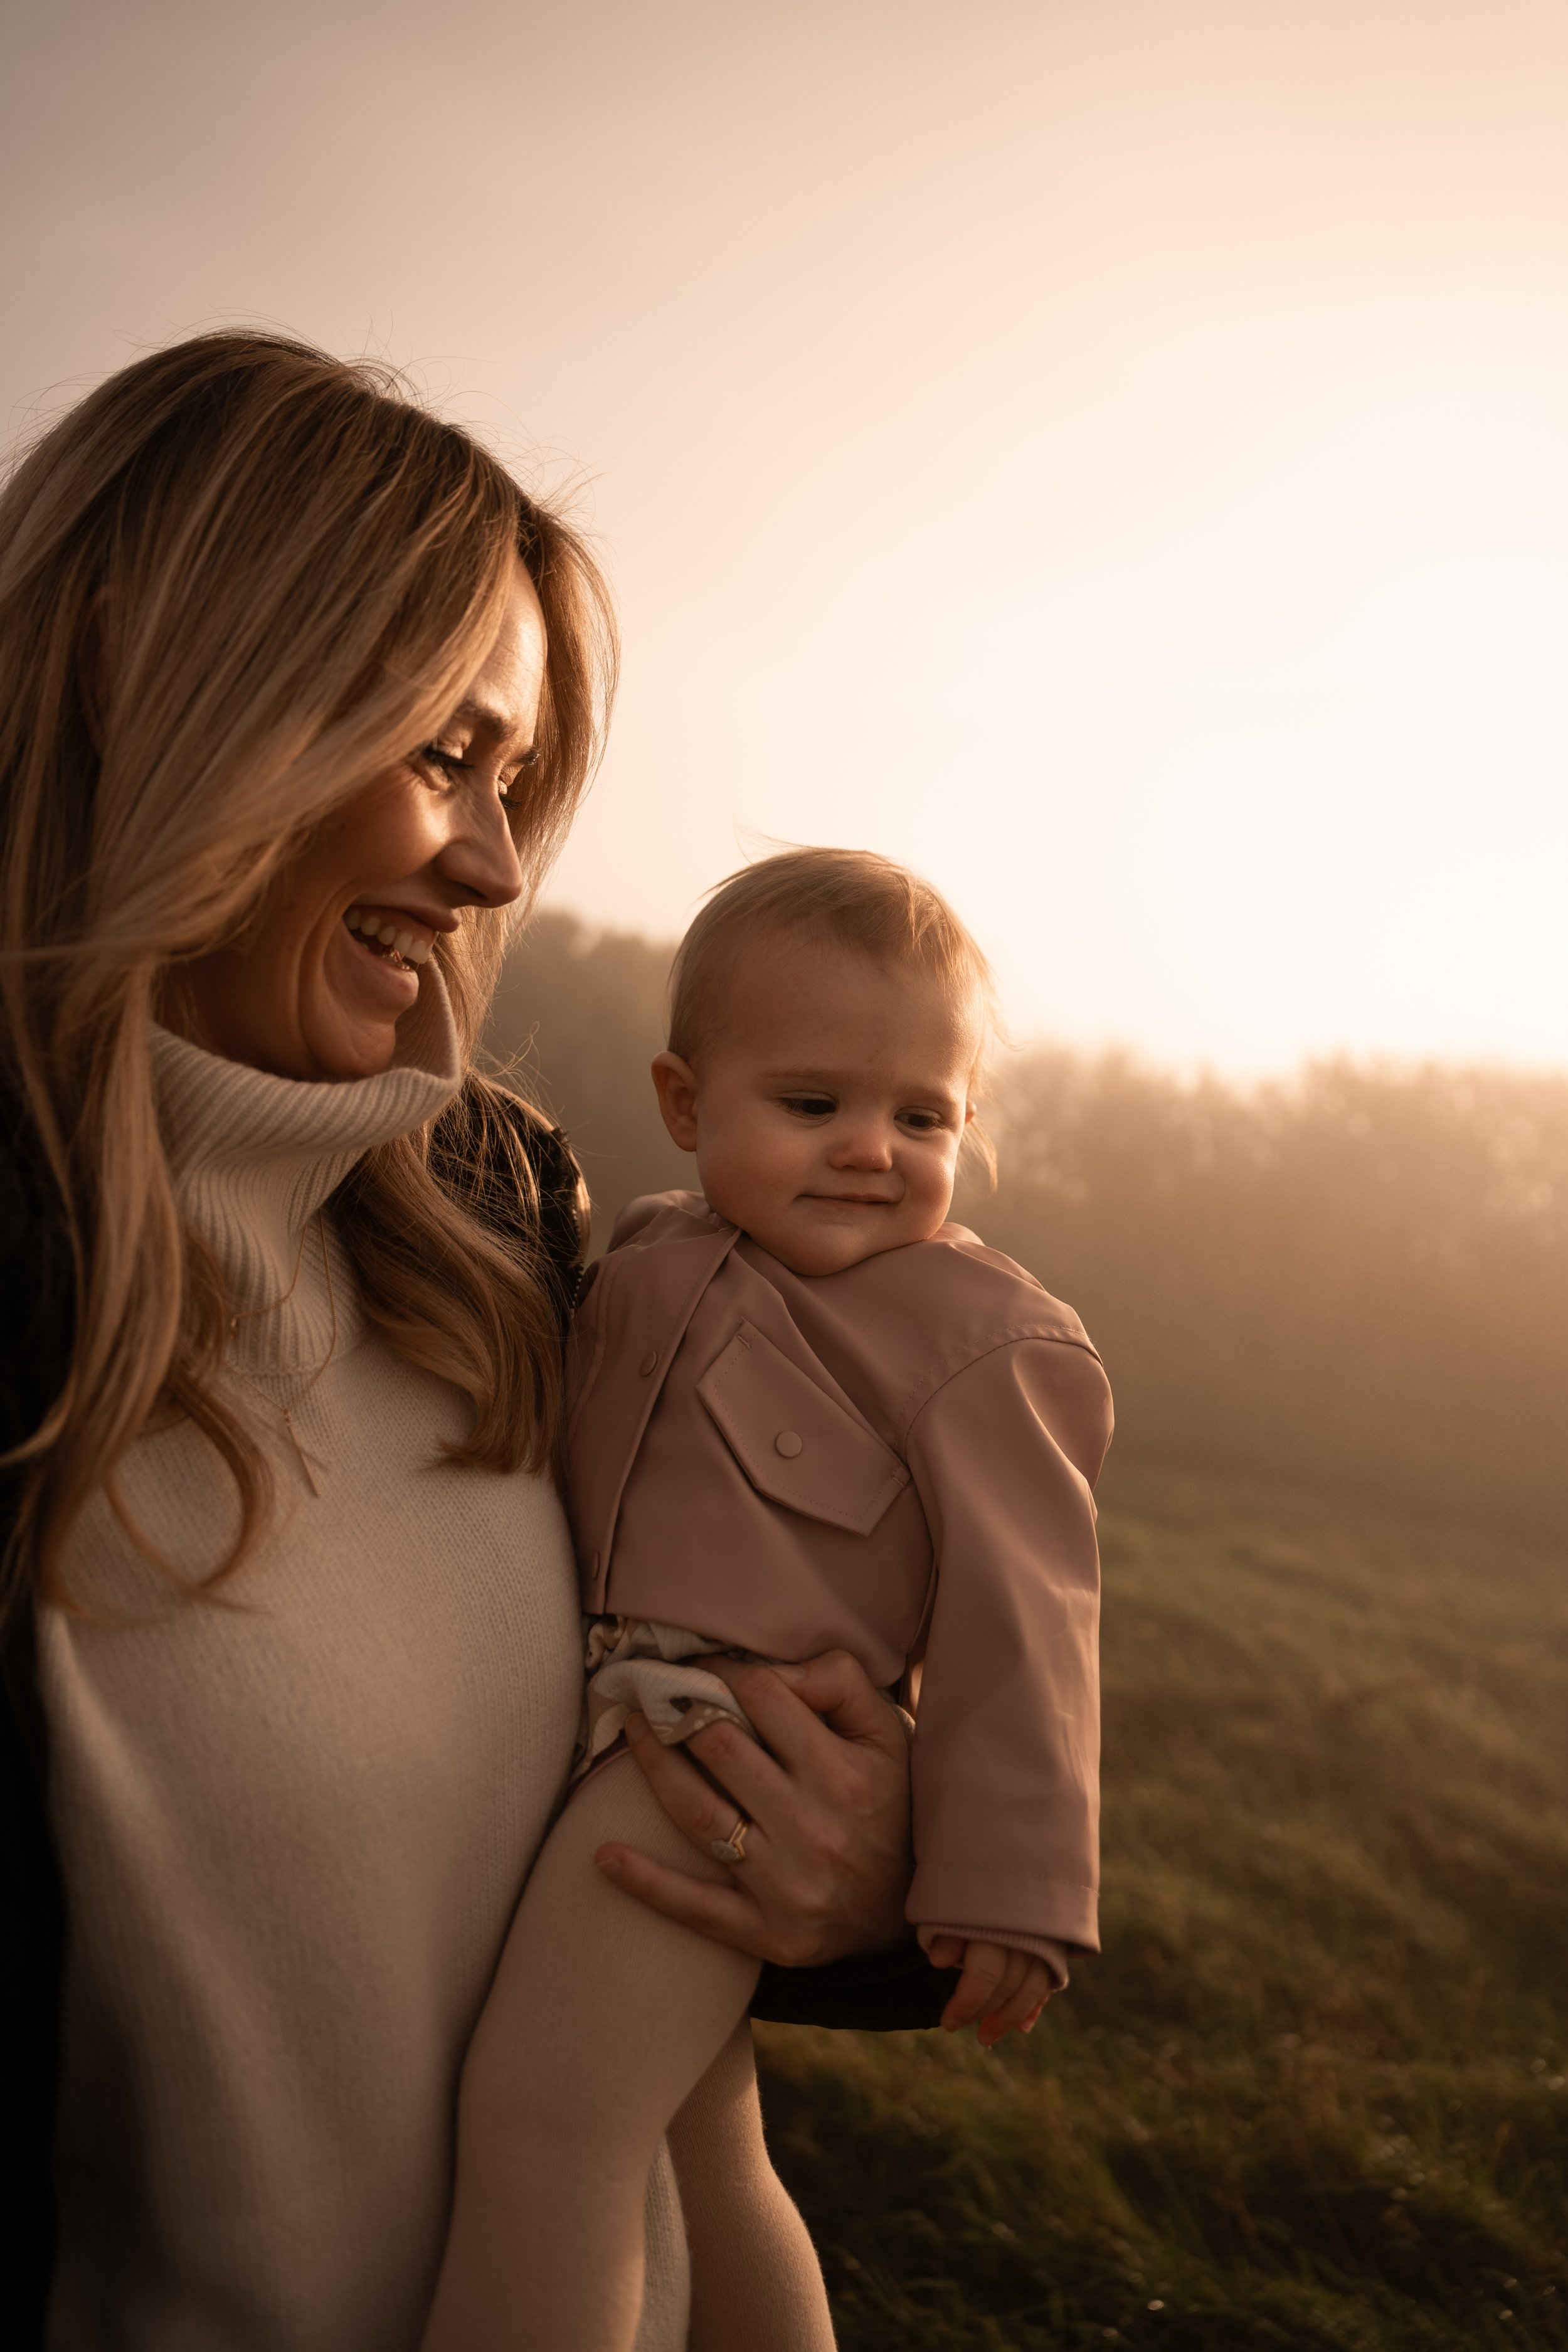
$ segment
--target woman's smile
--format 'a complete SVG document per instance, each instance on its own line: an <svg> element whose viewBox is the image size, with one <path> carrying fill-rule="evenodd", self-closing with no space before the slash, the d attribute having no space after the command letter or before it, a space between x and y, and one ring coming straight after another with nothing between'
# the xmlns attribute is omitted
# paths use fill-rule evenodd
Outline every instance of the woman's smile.
<svg viewBox="0 0 1568 2352"><path fill-rule="evenodd" d="M435 925L398 909L356 906L349 909L343 919L348 929L356 935L358 944L378 961L408 969L425 963L430 957L437 930L453 928L449 923Z"/></svg>
<svg viewBox="0 0 1568 2352"><path fill-rule="evenodd" d="M248 934L184 969L168 991L168 1024L222 1056L301 1080L359 1079L389 1066L397 1049L397 1025L419 1000L421 968L431 961L437 937L455 932L465 917L511 904L523 883L503 790L512 759L536 739L547 652L543 616L530 577L518 558L502 621L452 723L466 754L454 778L415 751L372 779L310 835L270 887Z"/></svg>

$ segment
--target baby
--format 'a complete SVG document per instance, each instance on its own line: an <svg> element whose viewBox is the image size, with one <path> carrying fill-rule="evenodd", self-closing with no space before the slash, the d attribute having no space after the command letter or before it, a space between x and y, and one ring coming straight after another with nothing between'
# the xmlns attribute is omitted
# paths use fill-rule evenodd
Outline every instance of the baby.
<svg viewBox="0 0 1568 2352"><path fill-rule="evenodd" d="M820 2274L801 2221L765 2156L746 2021L757 1964L663 1917L607 1885L593 1856L611 1838L691 1869L695 1863L624 1750L628 1715L677 1741L723 1717L752 1729L728 1685L701 1661L721 1653L789 1663L843 1647L889 1696L921 1684L911 1759L916 1865L907 1913L932 1962L963 1971L943 2022L978 2018L983 2041L1031 2025L1077 1947L1097 1948L1098 1560L1091 1488L1110 1435L1109 1386L1080 1323L1018 1266L945 1219L990 1024L990 973L975 944L934 890L880 857L805 849L766 859L722 886L688 932L674 970L670 1047L653 1065L665 1125L696 1160L702 1194L667 1192L627 1208L577 1310L570 1361L566 1492L588 1615L587 1720L574 1791L531 1876L464 2074L455 2220L426 2347L550 2347L550 2352L630 2352L639 2320L648 2171L669 2134L692 2247L693 2347L824 2352L834 2341ZM748 1822L714 1844L713 1878L744 1881Z"/></svg>

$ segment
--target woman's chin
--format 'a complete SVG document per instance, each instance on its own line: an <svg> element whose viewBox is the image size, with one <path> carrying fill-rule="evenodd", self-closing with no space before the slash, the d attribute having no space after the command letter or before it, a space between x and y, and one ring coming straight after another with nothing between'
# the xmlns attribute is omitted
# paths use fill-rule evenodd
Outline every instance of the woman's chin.
<svg viewBox="0 0 1568 2352"><path fill-rule="evenodd" d="M340 968L322 974L329 984L319 991L315 1005L306 1007L307 1041L321 1076L330 1079L347 1080L375 1076L389 1066L396 1052L398 1024L419 1001L418 972L399 962L374 961L355 947L333 961Z"/></svg>
<svg viewBox="0 0 1568 2352"><path fill-rule="evenodd" d="M390 1066L396 1054L398 1022L418 998L416 986L409 1002L396 1007L335 1006L322 1009L321 1016L308 1026L307 1043L319 1076L330 1081L348 1081L377 1076Z"/></svg>

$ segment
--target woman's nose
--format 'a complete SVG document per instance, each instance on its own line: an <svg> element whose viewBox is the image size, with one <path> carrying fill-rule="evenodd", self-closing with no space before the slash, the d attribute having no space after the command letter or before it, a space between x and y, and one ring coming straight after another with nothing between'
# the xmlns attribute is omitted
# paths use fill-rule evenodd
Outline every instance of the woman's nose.
<svg viewBox="0 0 1568 2352"><path fill-rule="evenodd" d="M436 863L445 877L487 906L499 907L512 903L520 897L523 885L522 870L505 811L498 799L477 794L462 798L458 824Z"/></svg>

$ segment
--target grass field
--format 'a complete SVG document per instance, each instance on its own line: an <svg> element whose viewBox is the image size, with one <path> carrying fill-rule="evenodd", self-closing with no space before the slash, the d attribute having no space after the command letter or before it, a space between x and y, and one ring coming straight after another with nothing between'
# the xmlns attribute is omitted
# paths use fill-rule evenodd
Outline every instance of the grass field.
<svg viewBox="0 0 1568 2352"><path fill-rule="evenodd" d="M845 2352L1033 2352L1048 2346L1384 2347L1568 2344L1568 1554L1322 1497L1115 1468L1102 1489L1106 1583L1105 1944L1026 2041L991 2057L944 2035L866 2037L758 2029L774 2151L822 2248Z"/></svg>

